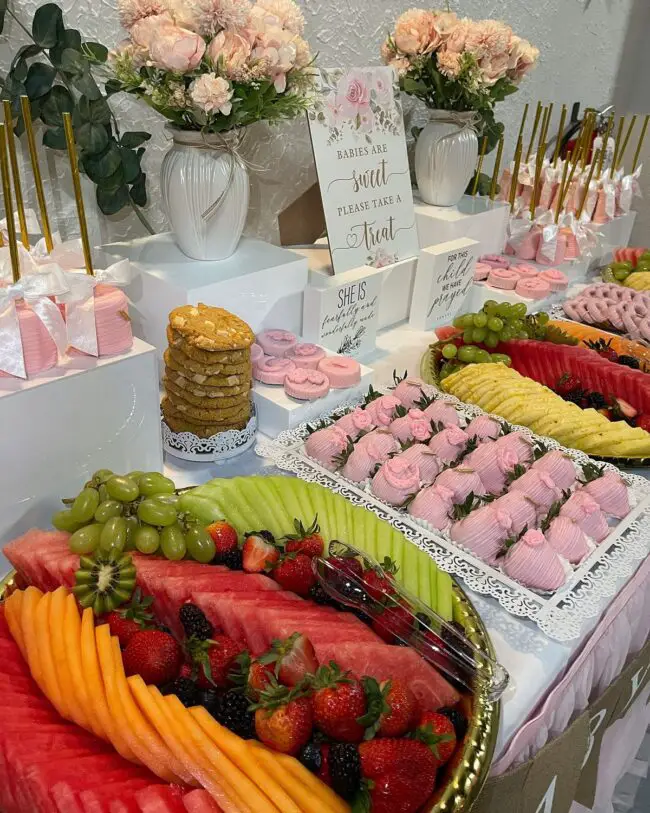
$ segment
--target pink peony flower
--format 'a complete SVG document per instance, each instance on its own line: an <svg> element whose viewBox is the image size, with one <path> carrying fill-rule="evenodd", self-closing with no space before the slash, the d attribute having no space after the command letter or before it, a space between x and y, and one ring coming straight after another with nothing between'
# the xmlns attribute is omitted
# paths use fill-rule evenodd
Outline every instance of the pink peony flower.
<svg viewBox="0 0 650 813"><path fill-rule="evenodd" d="M299 7L291 0L258 0L257 5L263 9L276 20L275 24L295 34L300 35L303 33L305 25L304 17Z"/></svg>
<svg viewBox="0 0 650 813"><path fill-rule="evenodd" d="M299 36L295 36L293 42L296 48L295 66L299 68L303 68L307 66L312 62L313 58L308 42Z"/></svg>
<svg viewBox="0 0 650 813"><path fill-rule="evenodd" d="M527 72L533 68L537 61L539 56L539 50L526 40L517 36L512 36L511 40L507 74L510 79L515 82L520 81Z"/></svg>
<svg viewBox="0 0 650 813"><path fill-rule="evenodd" d="M206 46L204 39L194 32L174 25L160 26L152 42L150 48L151 60L155 67L180 73L191 71L198 67L205 52Z"/></svg>
<svg viewBox="0 0 650 813"><path fill-rule="evenodd" d="M507 25L501 22L493 20L481 20L470 24L465 48L479 60L486 59L490 61L509 54L512 35L512 29Z"/></svg>
<svg viewBox="0 0 650 813"><path fill-rule="evenodd" d="M440 72L446 77L451 80L457 79L461 71L460 53L449 51L443 48L437 54L437 62Z"/></svg>
<svg viewBox="0 0 650 813"><path fill-rule="evenodd" d="M258 34L252 53L252 58L261 62L267 75L274 83L277 92L281 93L286 90L286 74L296 65L297 51L292 34L279 27L269 27L262 33Z"/></svg>
<svg viewBox="0 0 650 813"><path fill-rule="evenodd" d="M208 73L200 76L191 83L189 90L190 98L196 107L209 115L220 113L225 116L229 115L232 109L231 99L234 94L228 81L221 77L217 77L214 73Z"/></svg>
<svg viewBox="0 0 650 813"><path fill-rule="evenodd" d="M458 25L459 21L457 15L453 12L438 12L435 14L434 27L443 42L447 40Z"/></svg>
<svg viewBox="0 0 650 813"><path fill-rule="evenodd" d="M228 30L223 30L214 38L208 47L207 54L215 66L218 65L220 70L231 79L236 77L240 74L251 54L251 47L247 39L238 33Z"/></svg>
<svg viewBox="0 0 650 813"><path fill-rule="evenodd" d="M166 12L158 15L154 15L138 20L132 27L130 33L132 43L135 47L149 51L162 30L174 27L174 22L170 15Z"/></svg>
<svg viewBox="0 0 650 813"><path fill-rule="evenodd" d="M442 39L435 27L435 14L431 11L419 9L411 9L400 16L396 22L394 38L397 47L402 53L414 55L430 53L441 45Z"/></svg>
<svg viewBox="0 0 650 813"><path fill-rule="evenodd" d="M197 31L204 36L211 37L223 29L234 29L246 27L251 10L251 6L248 0L192 0L192 9L197 25Z"/></svg>
<svg viewBox="0 0 650 813"><path fill-rule="evenodd" d="M138 21L147 17L163 14L167 9L165 0L118 0L118 11L121 24L125 29L129 29Z"/></svg>
<svg viewBox="0 0 650 813"><path fill-rule="evenodd" d="M488 86L492 86L500 79L506 76L509 57L507 53L502 54L491 58L484 58L480 60L478 64L480 72L480 77L481 83Z"/></svg>
<svg viewBox="0 0 650 813"><path fill-rule="evenodd" d="M472 21L467 18L464 18L458 21L446 38L443 48L449 52L460 54L465 51Z"/></svg>
<svg viewBox="0 0 650 813"><path fill-rule="evenodd" d="M344 78L347 84L343 87L339 86L339 93L342 97L343 111L346 117L352 119L358 115L363 116L369 111L370 99L370 89L367 84L365 75L360 71L352 71Z"/></svg>

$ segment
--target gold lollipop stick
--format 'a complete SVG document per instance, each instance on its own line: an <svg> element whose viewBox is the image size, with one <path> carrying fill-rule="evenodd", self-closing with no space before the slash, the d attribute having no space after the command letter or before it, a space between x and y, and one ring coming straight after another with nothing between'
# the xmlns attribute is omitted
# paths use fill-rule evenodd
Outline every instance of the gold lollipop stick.
<svg viewBox="0 0 650 813"><path fill-rule="evenodd" d="M536 163L536 170L534 179L530 204L530 210L531 220L534 219L537 205L538 195L538 188L540 184L541 174L543 163L543 153L540 149L538 153Z"/></svg>
<svg viewBox="0 0 650 813"><path fill-rule="evenodd" d="M523 139L523 135L528 114L529 109L529 105L530 104L526 103L522 117L518 138L517 141Z"/></svg>
<svg viewBox="0 0 650 813"><path fill-rule="evenodd" d="M488 140L487 136L484 136L481 147L476 174L472 190L472 196L476 196L478 188L480 176L484 159L486 152L487 148Z"/></svg>
<svg viewBox="0 0 650 813"><path fill-rule="evenodd" d="M21 109L24 122L33 174L41 221L41 225L46 246L48 253L52 251L54 246L46 204L45 196L32 123L30 103L27 96L21 96Z"/></svg>
<svg viewBox="0 0 650 813"><path fill-rule="evenodd" d="M553 113L554 103L551 102L545 114L542 129L540 136L540 146L547 143L548 133Z"/></svg>
<svg viewBox="0 0 650 813"><path fill-rule="evenodd" d="M534 145L537 132L539 125L543 107L541 102L538 102L533 128L529 145L526 155L525 162L527 163L530 159Z"/></svg>
<svg viewBox="0 0 650 813"><path fill-rule="evenodd" d="M561 144L567 116L567 106L563 104L562 108L556 143L553 159L553 166L556 167L561 151Z"/></svg>
<svg viewBox="0 0 650 813"><path fill-rule="evenodd" d="M558 223L561 211L562 199L562 194L567 180L569 164L567 159L564 164L562 178L558 194L558 198L556 207L555 218L555 224Z"/></svg>
<svg viewBox="0 0 650 813"><path fill-rule="evenodd" d="M613 128L614 120L614 115L612 114L609 119L605 134L603 136L603 142L598 165L597 175L597 179L600 179L602 174L604 162L608 147L610 135Z"/></svg>
<svg viewBox="0 0 650 813"><path fill-rule="evenodd" d="M4 123L6 130L6 135L9 159L13 181L21 238L21 241L25 249L29 250L30 247L20 177L16 152L13 128L13 119L10 100L3 100Z"/></svg>
<svg viewBox="0 0 650 813"><path fill-rule="evenodd" d="M76 204L81 236L86 272L89 275L94 275L86 218L77 159L77 155L71 117L70 113L63 113L64 128L69 159L72 176Z"/></svg>
<svg viewBox="0 0 650 813"><path fill-rule="evenodd" d="M519 182L519 176L523 146L522 138L519 138L515 154L513 172L511 182L509 200L511 214L514 210Z"/></svg>
<svg viewBox="0 0 650 813"><path fill-rule="evenodd" d="M583 213L586 202L588 197L589 189L590 185L592 181L595 169L597 156L595 155L591 163L591 164L585 188L576 216L577 220L579 221Z"/></svg>
<svg viewBox="0 0 650 813"><path fill-rule="evenodd" d="M623 131L624 129L625 117L623 116L619 121L614 153L609 175L612 180L618 163L618 159L622 142Z"/></svg>
<svg viewBox="0 0 650 813"><path fill-rule="evenodd" d="M595 120L595 115L591 110L588 115L588 120L586 126L582 154L581 168L584 172L588 161L591 150L592 142L592 138Z"/></svg>
<svg viewBox="0 0 650 813"><path fill-rule="evenodd" d="M637 114L633 115L629 126L619 155L616 170L622 167L629 142L634 128L637 120Z"/></svg>
<svg viewBox="0 0 650 813"><path fill-rule="evenodd" d="M20 270L18 250L17 246L15 225L13 213L13 204L11 190L11 183L9 163L7 153L7 139L6 128L4 124L0 122L0 169L7 224L8 238L13 282L16 283L20 280Z"/></svg>
<svg viewBox="0 0 650 813"><path fill-rule="evenodd" d="M645 139L646 133L650 119L650 113L645 118L637 148L635 155L633 164L632 173L636 171L642 148Z"/></svg>
<svg viewBox="0 0 650 813"><path fill-rule="evenodd" d="M498 180L503 152L504 142L504 137L502 135L498 145L497 155L495 161L489 194L490 200L494 200L495 198L497 188Z"/></svg>

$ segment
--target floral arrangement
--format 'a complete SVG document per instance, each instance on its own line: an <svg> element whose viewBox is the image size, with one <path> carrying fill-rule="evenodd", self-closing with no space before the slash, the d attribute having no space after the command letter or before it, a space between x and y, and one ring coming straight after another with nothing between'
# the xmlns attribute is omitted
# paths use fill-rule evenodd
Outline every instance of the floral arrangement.
<svg viewBox="0 0 650 813"><path fill-rule="evenodd" d="M277 120L293 118L308 108L312 97L312 57L308 44L303 37L304 16L293 0L258 0L254 5L247 0L119 0L120 17L129 36L108 57L112 73L111 88L131 93L144 101L180 129L221 132L246 126L260 120Z"/></svg>
<svg viewBox="0 0 650 813"><path fill-rule="evenodd" d="M483 134L487 135L492 147L502 133L502 126L494 123L493 109L495 104L516 91L520 81L534 67L539 55L538 49L514 33L507 24L493 20L474 20L458 17L454 12L418 9L411 9L398 18L394 31L381 46L383 61L397 70L403 91L420 99L431 109L477 112L483 119Z"/></svg>

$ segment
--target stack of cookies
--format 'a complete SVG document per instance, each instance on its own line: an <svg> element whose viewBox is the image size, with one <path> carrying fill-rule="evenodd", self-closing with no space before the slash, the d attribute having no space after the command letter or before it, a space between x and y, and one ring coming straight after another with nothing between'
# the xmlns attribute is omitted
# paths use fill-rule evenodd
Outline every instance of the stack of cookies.
<svg viewBox="0 0 650 813"><path fill-rule="evenodd" d="M245 428L251 415L251 387L252 369L250 349L255 337L250 327L242 319L223 309L200 304L179 307L170 313L167 334L169 346L164 355L165 367L164 385L166 393L161 402L164 420L173 432L190 432L202 438L233 429L238 430Z"/></svg>

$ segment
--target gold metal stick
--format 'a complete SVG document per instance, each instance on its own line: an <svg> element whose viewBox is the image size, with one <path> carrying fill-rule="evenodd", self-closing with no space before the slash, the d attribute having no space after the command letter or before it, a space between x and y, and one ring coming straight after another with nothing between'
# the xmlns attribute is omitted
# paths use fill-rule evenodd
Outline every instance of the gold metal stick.
<svg viewBox="0 0 650 813"><path fill-rule="evenodd" d="M564 164L562 179L560 185L556 207L555 220L555 224L559 223L558 222L561 211L562 197L562 193L567 180L569 164L568 159Z"/></svg>
<svg viewBox="0 0 650 813"><path fill-rule="evenodd" d="M18 218L22 245L28 250L30 248L21 183L16 152L13 128L13 118L10 100L4 100L3 105L4 119L9 159L13 181Z"/></svg>
<svg viewBox="0 0 650 813"><path fill-rule="evenodd" d="M565 186L561 189L560 206L560 211L564 210L567 194L573 180L576 168L578 164L579 154L577 149L574 156L572 156L571 169L570 173Z"/></svg>
<svg viewBox="0 0 650 813"><path fill-rule="evenodd" d="M538 187L540 183L541 174L543 163L543 153L544 152L538 151L536 163L536 170L534 178L530 206L531 221L534 218L537 205L538 193Z"/></svg>
<svg viewBox="0 0 650 813"><path fill-rule="evenodd" d="M552 101L548 108L546 117L542 128L542 132L540 136L540 144L547 144L548 134L553 113L554 105Z"/></svg>
<svg viewBox="0 0 650 813"><path fill-rule="evenodd" d="M48 252L52 251L54 246L46 204L45 196L32 123L30 103L28 96L21 96L21 108L26 132L29 151L40 215L42 228L46 246Z"/></svg>
<svg viewBox="0 0 650 813"><path fill-rule="evenodd" d="M13 282L16 283L20 280L20 270L18 250L16 239L16 233L13 212L13 204L11 192L11 181L9 163L7 153L7 139L6 128L4 124L0 122L0 169L7 224L8 238Z"/></svg>
<svg viewBox="0 0 650 813"><path fill-rule="evenodd" d="M76 204L83 250L85 263L86 273L90 275L94 275L86 218L77 159L77 155L71 116L68 112L63 114L64 129L72 176Z"/></svg>
<svg viewBox="0 0 650 813"><path fill-rule="evenodd" d="M548 116L548 108L544 107L543 109L540 129L539 133L539 137L537 146L538 152L544 139L544 130L547 126Z"/></svg>
<svg viewBox="0 0 650 813"><path fill-rule="evenodd" d="M631 136L636 123L637 117L635 113L632 118L629 126L618 158L617 165L617 170L623 166L624 159Z"/></svg>
<svg viewBox="0 0 650 813"><path fill-rule="evenodd" d="M498 181L498 177L500 170L504 145L504 138L502 134L500 138L497 151L489 193L490 200L494 200L496 193Z"/></svg>
<svg viewBox="0 0 650 813"><path fill-rule="evenodd" d="M540 117L542 112L543 106L541 102L538 102L533 128L529 145L526 155L525 162L527 163L530 159L534 145L536 136L540 121Z"/></svg>
<svg viewBox="0 0 650 813"><path fill-rule="evenodd" d="M555 150L553 158L553 166L556 167L561 151L561 143L567 115L567 107L565 103L562 108Z"/></svg>
<svg viewBox="0 0 650 813"><path fill-rule="evenodd" d="M596 156L594 156L593 160L592 160L585 188L576 216L577 220L579 221L583 213L586 202L588 196L590 183L592 182L596 164Z"/></svg>
<svg viewBox="0 0 650 813"><path fill-rule="evenodd" d="M481 147L476 174L472 190L472 196L475 196L477 193L479 181L483 163L487 148L488 140L487 136L484 136Z"/></svg>
<svg viewBox="0 0 650 813"><path fill-rule="evenodd" d="M595 113L591 110L588 115L588 120L586 126L583 145L581 167L582 171L585 170L591 150L593 132L595 121Z"/></svg>
<svg viewBox="0 0 650 813"><path fill-rule="evenodd" d="M518 141L515 154L513 171L510 190L509 201L511 212L513 212L516 200L519 181L519 174L523 149L523 141L521 136Z"/></svg>
<svg viewBox="0 0 650 813"><path fill-rule="evenodd" d="M526 103L522 117L518 138L518 142L523 138L523 134L525 127L526 122L529 109L529 105L530 104Z"/></svg>
<svg viewBox="0 0 650 813"><path fill-rule="evenodd" d="M635 155L632 170L632 174L636 171L642 147L645 139L646 133L650 119L650 113L645 118L636 152Z"/></svg>
<svg viewBox="0 0 650 813"><path fill-rule="evenodd" d="M609 119L605 134L604 133L602 148L598 165L597 175L597 179L600 179L603 169L604 162L607 151L609 139L614 123L614 114L612 114Z"/></svg>
<svg viewBox="0 0 650 813"><path fill-rule="evenodd" d="M615 148L612 163L610 169L610 179L613 179L617 165L621 147L624 127L625 117L622 116L619 123L615 145Z"/></svg>

